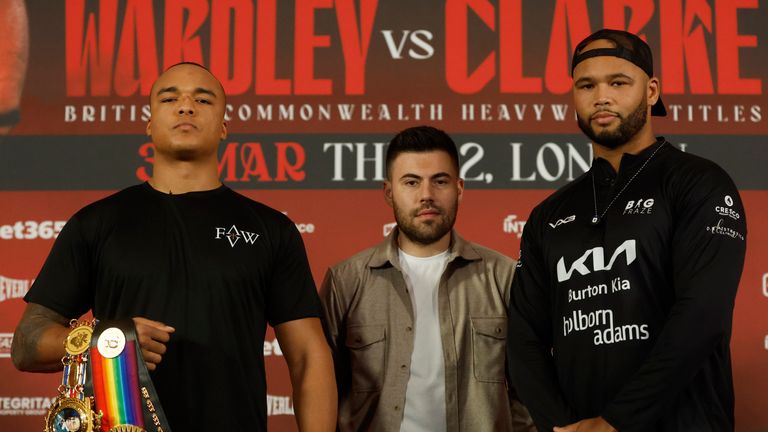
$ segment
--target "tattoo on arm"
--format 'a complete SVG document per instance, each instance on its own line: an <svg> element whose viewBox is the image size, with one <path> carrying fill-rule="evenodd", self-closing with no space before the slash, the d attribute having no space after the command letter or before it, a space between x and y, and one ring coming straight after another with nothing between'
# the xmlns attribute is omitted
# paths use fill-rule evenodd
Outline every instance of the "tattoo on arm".
<svg viewBox="0 0 768 432"><path fill-rule="evenodd" d="M45 333L54 328L67 328L70 320L56 312L42 305L29 303L15 332L12 343L12 356L14 364L19 370L53 371L61 368L60 358L53 356L47 356L44 354L55 352L58 347L41 347L40 345L52 342L44 340ZM63 343L61 349L63 353Z"/></svg>

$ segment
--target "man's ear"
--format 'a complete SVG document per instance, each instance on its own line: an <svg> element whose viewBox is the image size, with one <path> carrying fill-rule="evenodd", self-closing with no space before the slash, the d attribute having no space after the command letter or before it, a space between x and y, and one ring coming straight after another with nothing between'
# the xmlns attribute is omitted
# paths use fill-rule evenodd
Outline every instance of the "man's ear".
<svg viewBox="0 0 768 432"><path fill-rule="evenodd" d="M660 80L656 77L651 77L648 82L647 97L647 102L649 107L652 107L658 100L660 96Z"/></svg>
<svg viewBox="0 0 768 432"><path fill-rule="evenodd" d="M227 122L225 121L222 122L222 127L220 136L220 140L225 140L228 134L227 126Z"/></svg>
<svg viewBox="0 0 768 432"><path fill-rule="evenodd" d="M383 186L384 198L387 204L391 207L393 206L393 198L392 185L390 181L388 180L383 181Z"/></svg>
<svg viewBox="0 0 768 432"><path fill-rule="evenodd" d="M151 136L151 117L150 119L147 123L145 131L147 136Z"/></svg>

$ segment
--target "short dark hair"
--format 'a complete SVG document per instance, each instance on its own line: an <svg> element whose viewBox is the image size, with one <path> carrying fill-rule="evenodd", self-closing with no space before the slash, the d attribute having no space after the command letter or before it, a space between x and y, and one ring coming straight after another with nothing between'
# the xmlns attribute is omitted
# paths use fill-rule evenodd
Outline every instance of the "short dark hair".
<svg viewBox="0 0 768 432"><path fill-rule="evenodd" d="M423 125L405 129L393 137L389 144L386 155L386 167L387 177L390 176L392 163L401 153L410 152L419 152L442 151L446 152L450 157L458 174L459 170L459 158L456 144L450 136L442 130L429 126Z"/></svg>

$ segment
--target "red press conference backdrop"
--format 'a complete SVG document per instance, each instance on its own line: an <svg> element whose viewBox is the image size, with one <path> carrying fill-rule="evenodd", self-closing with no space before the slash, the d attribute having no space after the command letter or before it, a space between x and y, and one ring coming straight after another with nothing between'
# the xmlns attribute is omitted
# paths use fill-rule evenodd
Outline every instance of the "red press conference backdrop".
<svg viewBox="0 0 768 432"><path fill-rule="evenodd" d="M65 221L82 206L150 176L153 148L145 132L148 88L163 68L183 60L205 64L221 79L228 94L229 138L221 144L221 180L243 193L289 214L303 234L316 282L330 265L381 240L394 221L380 191L385 144L396 131L417 124L432 124L451 132L460 148L467 191L459 212L458 229L466 237L515 257L526 218L535 203L588 169L592 150L576 127L570 99L569 55L576 42L599 27L621 28L641 34L652 47L669 117L654 120L655 130L686 151L715 160L733 175L745 201L749 234L747 258L735 309L732 344L738 431L768 431L765 391L768 386L768 219L768 122L763 117L768 60L765 1L754 0L543 0L535 2L516 0L379 1L375 0L70 0L54 2L0 1L0 283L0 430L37 431L55 393L60 375L21 374L14 369L9 358L12 333L24 307L23 299ZM269 425L272 430L295 431L291 391L281 350L269 330L264 347L267 367ZM18 107L20 119L8 114Z"/></svg>

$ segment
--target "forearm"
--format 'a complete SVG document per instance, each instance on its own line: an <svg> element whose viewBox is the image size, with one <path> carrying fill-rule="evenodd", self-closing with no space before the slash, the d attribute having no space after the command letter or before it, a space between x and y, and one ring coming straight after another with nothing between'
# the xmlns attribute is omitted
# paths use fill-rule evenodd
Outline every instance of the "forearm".
<svg viewBox="0 0 768 432"><path fill-rule="evenodd" d="M15 331L11 349L12 360L16 368L21 371L40 372L50 372L60 370L62 366L61 360L65 353L64 343L71 329L66 325L67 319L57 314L55 318L39 314L36 309L43 307L29 304L21 321Z"/></svg>
<svg viewBox="0 0 768 432"><path fill-rule="evenodd" d="M303 366L291 368L291 379L293 386L294 408L299 430L303 432L312 431L332 431L336 429L337 397L336 386L330 352L312 357Z"/></svg>

